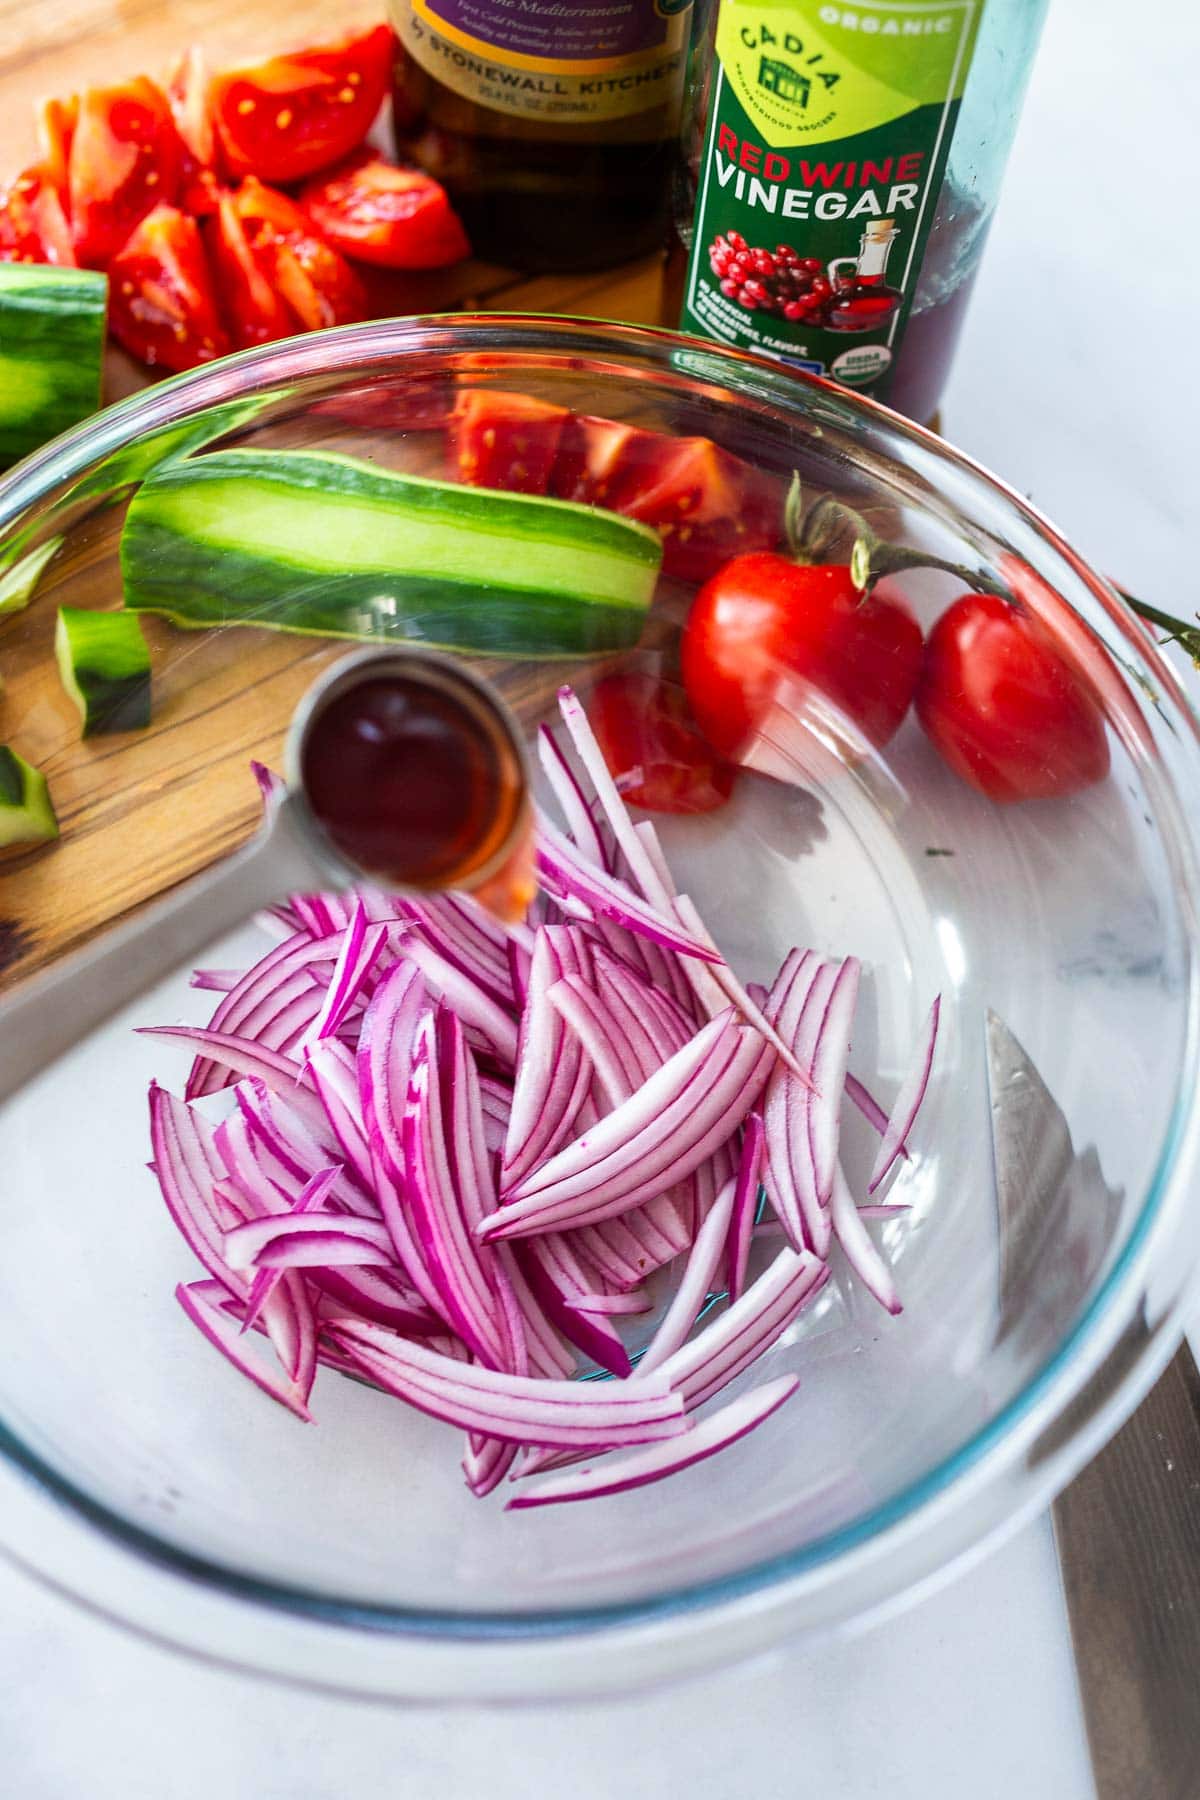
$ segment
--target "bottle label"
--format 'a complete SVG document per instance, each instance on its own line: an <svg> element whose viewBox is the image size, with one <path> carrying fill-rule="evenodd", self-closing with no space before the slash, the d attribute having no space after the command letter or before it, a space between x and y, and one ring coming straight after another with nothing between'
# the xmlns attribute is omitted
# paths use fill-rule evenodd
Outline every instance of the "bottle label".
<svg viewBox="0 0 1200 1800"><path fill-rule="evenodd" d="M676 105L681 87L691 0L408 0L396 10L396 32L408 55L442 84L479 106L549 123L578 124L617 119Z"/></svg>
<svg viewBox="0 0 1200 1800"><path fill-rule="evenodd" d="M720 0L712 86L681 328L767 355L885 398L892 366L912 307L984 0Z"/></svg>

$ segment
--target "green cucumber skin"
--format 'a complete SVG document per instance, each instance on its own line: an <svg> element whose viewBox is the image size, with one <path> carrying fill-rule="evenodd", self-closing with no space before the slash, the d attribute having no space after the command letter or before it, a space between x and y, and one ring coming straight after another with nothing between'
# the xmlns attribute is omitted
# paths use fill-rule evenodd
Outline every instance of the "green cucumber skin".
<svg viewBox="0 0 1200 1800"><path fill-rule="evenodd" d="M151 663L139 620L128 613L59 608L56 653L64 686L82 714L82 737L142 729L151 723Z"/></svg>
<svg viewBox="0 0 1200 1800"><path fill-rule="evenodd" d="M0 745L0 846L51 841L59 836L58 824L44 775L5 745Z"/></svg>
<svg viewBox="0 0 1200 1800"><path fill-rule="evenodd" d="M392 639L525 658L596 655L638 642L661 560L660 541L648 529L590 508L393 474L339 454L233 450L165 465L146 481L130 505L120 547L127 609L161 613L177 624L195 629L244 623L282 631L373 641ZM402 567L408 537L411 563L424 560L426 567ZM390 558L373 539L392 540ZM256 525L269 546L251 542Z"/></svg>
<svg viewBox="0 0 1200 1800"><path fill-rule="evenodd" d="M98 272L19 263L0 264L0 467L6 467L99 409L108 278Z"/></svg>

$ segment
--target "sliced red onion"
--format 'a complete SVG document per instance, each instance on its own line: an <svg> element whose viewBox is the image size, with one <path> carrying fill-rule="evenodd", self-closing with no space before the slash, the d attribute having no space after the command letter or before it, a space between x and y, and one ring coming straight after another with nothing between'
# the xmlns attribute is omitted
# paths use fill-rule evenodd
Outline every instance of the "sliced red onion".
<svg viewBox="0 0 1200 1800"><path fill-rule="evenodd" d="M245 971L233 969L197 969L192 974L189 985L195 989L226 993L232 991L244 977Z"/></svg>
<svg viewBox="0 0 1200 1800"><path fill-rule="evenodd" d="M624 1219L616 1217L574 1229L563 1234L573 1253L585 1259L603 1283L621 1291L636 1288L653 1269L645 1247L633 1233Z"/></svg>
<svg viewBox="0 0 1200 1800"><path fill-rule="evenodd" d="M512 1104L513 1090L508 1084L491 1075L481 1074L479 1078L481 1108L487 1151L492 1154L502 1154L507 1135Z"/></svg>
<svg viewBox="0 0 1200 1800"><path fill-rule="evenodd" d="M394 1253L387 1227L381 1222L325 1213L316 1215L293 1213L253 1219L229 1232L225 1240L226 1261L234 1269L340 1266L363 1267L394 1266Z"/></svg>
<svg viewBox="0 0 1200 1800"><path fill-rule="evenodd" d="M573 844L539 813L537 835L537 859L539 872L548 891L561 903L577 902L589 917L598 913L662 948L709 963L721 960L719 954L661 916L625 883L588 863Z"/></svg>
<svg viewBox="0 0 1200 1800"><path fill-rule="evenodd" d="M672 893L669 884L664 884L635 828L580 701L571 688L565 685L558 692L559 709L574 747L593 786L600 806L627 863L633 880L647 901L669 919Z"/></svg>
<svg viewBox="0 0 1200 1800"><path fill-rule="evenodd" d="M831 1203L831 1214L833 1231L852 1268L883 1307L893 1315L900 1314L902 1307L891 1271L871 1239L862 1220L862 1213L853 1200L839 1165L835 1170Z"/></svg>
<svg viewBox="0 0 1200 1800"><path fill-rule="evenodd" d="M567 1275L564 1258L570 1254L558 1234L551 1233L522 1245L519 1254L519 1266L535 1299L554 1328L601 1367L618 1377L629 1376L632 1366L626 1348L616 1332L606 1319L594 1317L575 1307L574 1302L578 1295L586 1290L578 1285L582 1277Z"/></svg>
<svg viewBox="0 0 1200 1800"><path fill-rule="evenodd" d="M223 1228L213 1209L212 1193L222 1173L213 1128L191 1108L154 1082L149 1089L150 1129L155 1174L169 1214L183 1238L206 1270L231 1293L242 1297L248 1288L245 1278L230 1270L224 1258Z"/></svg>
<svg viewBox="0 0 1200 1800"><path fill-rule="evenodd" d="M351 1006L358 998L375 962L388 939L389 929L385 924L368 925L365 910L361 902L356 907L350 927L345 935L322 1006L311 1029L309 1042L316 1043L335 1034L343 1022Z"/></svg>
<svg viewBox="0 0 1200 1800"><path fill-rule="evenodd" d="M482 1036L500 1061L511 1068L516 1062L518 1043L517 1027L511 1018L480 983L441 955L419 936L414 936L406 945L407 955L421 971L430 987L448 1003L465 1025L473 1026Z"/></svg>
<svg viewBox="0 0 1200 1800"><path fill-rule="evenodd" d="M214 1010L208 1029L260 1044L282 1017L284 1033L290 1028L297 1003L311 1008L314 1017L320 1001L312 992L311 974L314 968L333 966L339 949L332 937L316 942L305 932L285 939L244 974ZM189 1075L184 1097L191 1099L219 1090L228 1080L216 1058L198 1056ZM281 1044L270 1040L264 1048L279 1051Z"/></svg>
<svg viewBox="0 0 1200 1800"><path fill-rule="evenodd" d="M397 1281L394 1266L389 1270L355 1267L309 1269L305 1278L334 1302L340 1312L350 1311L407 1335L430 1337L445 1332L446 1321L427 1306L422 1295Z"/></svg>
<svg viewBox="0 0 1200 1800"><path fill-rule="evenodd" d="M258 785L263 802L265 815L269 818L286 797L287 787L282 777L258 760L252 759L250 765L251 771Z"/></svg>
<svg viewBox="0 0 1200 1800"><path fill-rule="evenodd" d="M314 1303L303 1280L299 1275L285 1271L261 1307L261 1322L285 1372L295 1384L298 1397L306 1406L310 1396L317 1365L318 1331ZM239 1327L239 1337L245 1328Z"/></svg>
<svg viewBox="0 0 1200 1800"><path fill-rule="evenodd" d="M805 1091L800 1098L806 1115L811 1154L822 1206L828 1204L833 1184L839 1141L840 1109L861 970L857 957L847 957L837 969L809 1060L816 1091Z"/></svg>
<svg viewBox="0 0 1200 1800"><path fill-rule="evenodd" d="M640 1381L662 1366L688 1338L712 1288L725 1245L735 1193L735 1184L731 1182L726 1185L697 1234L672 1301L638 1364L635 1379Z"/></svg>
<svg viewBox="0 0 1200 1800"><path fill-rule="evenodd" d="M397 1180L403 1179L404 1163L402 1127L413 1041L418 1023L429 1007L429 996L418 968L404 961L389 972L377 988L364 1016L357 1054L357 1077L363 1120L370 1141L376 1141L389 1173Z"/></svg>
<svg viewBox="0 0 1200 1800"><path fill-rule="evenodd" d="M203 1046L212 1058L241 1077L256 1077L268 1088L284 1097L311 1128L323 1129L325 1115L319 1101L312 1091L311 1078L301 1065L272 1051L263 1049L252 1041L203 1028L180 1026L137 1027L139 1034L157 1036Z"/></svg>
<svg viewBox="0 0 1200 1800"><path fill-rule="evenodd" d="M461 1067L465 1072L467 1052L461 1040L461 1023L441 1007L437 1013L427 1013L418 1025L409 1080L409 1094L403 1122L404 1198L425 1264L453 1326L474 1355L494 1369L505 1366L505 1340L498 1319L498 1304L492 1253L482 1252L471 1235L471 1226L447 1148L453 1122L447 1118L438 1058L461 1051ZM439 1042L439 1024L457 1031L456 1043L447 1043L444 1029Z"/></svg>
<svg viewBox="0 0 1200 1800"><path fill-rule="evenodd" d="M510 940L507 947L509 971L509 978L516 1006L519 1012L523 1011L526 1004L532 959L532 951L514 940Z"/></svg>
<svg viewBox="0 0 1200 1800"><path fill-rule="evenodd" d="M745 987L740 983L727 963L719 956L712 966L712 978L747 1022L755 1028L771 1045L803 1086L812 1087L812 1078L802 1060L797 1057L784 1037L776 1031L769 1018L757 1005ZM703 941L711 945L712 941L690 897L680 894L673 903L676 915Z"/></svg>
<svg viewBox="0 0 1200 1800"><path fill-rule="evenodd" d="M688 1177L713 1150L736 1130L756 1100L766 1078L773 1054L757 1034L738 1026L731 1014L707 1025L690 1044L671 1058L627 1101L513 1189L498 1212L479 1229L484 1239L512 1236L590 1222L624 1212Z"/></svg>
<svg viewBox="0 0 1200 1800"><path fill-rule="evenodd" d="M506 1013L514 1008L514 995L509 967L508 940L501 937L499 943L478 927L474 918L454 905L455 895L441 895L435 897L404 900L398 903L415 926L417 933L441 961L455 967L465 979L479 988L494 1007Z"/></svg>
<svg viewBox="0 0 1200 1800"><path fill-rule="evenodd" d="M652 1302L643 1291L607 1294L585 1293L573 1300L573 1310L594 1316L641 1315L652 1310Z"/></svg>
<svg viewBox="0 0 1200 1800"><path fill-rule="evenodd" d="M342 1163L343 1154L322 1108L314 1132L291 1104L253 1077L238 1083L233 1092L240 1113L260 1148L257 1159L261 1162L263 1153L286 1172L293 1184L302 1183L324 1168ZM338 1205L359 1216L378 1217L379 1208L374 1189L364 1189L352 1172L343 1167L330 1195ZM274 1166L264 1171L279 1185Z"/></svg>
<svg viewBox="0 0 1200 1800"><path fill-rule="evenodd" d="M877 1133L882 1136L887 1128L887 1113L860 1080L848 1071L845 1080L845 1091L847 1096ZM901 1152L907 1157L907 1149Z"/></svg>
<svg viewBox="0 0 1200 1800"><path fill-rule="evenodd" d="M760 1175L764 1150L764 1127L762 1115L752 1111L746 1122L738 1168L728 1234L727 1261L729 1298L731 1303L739 1299L745 1288L749 1254L760 1189Z"/></svg>
<svg viewBox="0 0 1200 1800"><path fill-rule="evenodd" d="M794 1248L818 1247L828 1236L828 1225L822 1211L802 1100L804 1093L788 1068L780 1066L773 1070L767 1085L763 1113L765 1132L765 1157L763 1179L767 1194ZM805 1022L822 1018L828 989L836 972L809 952L793 952L786 960L769 997L768 1008L782 1036L795 1043L815 1041L815 1027L805 1032Z"/></svg>
<svg viewBox="0 0 1200 1800"><path fill-rule="evenodd" d="M467 1449L463 1459L463 1472L470 1491L477 1498L484 1498L496 1489L510 1469L520 1447L513 1441L492 1437L477 1438L475 1434L470 1434Z"/></svg>
<svg viewBox="0 0 1200 1800"><path fill-rule="evenodd" d="M532 1375L550 1378L571 1376L576 1366L576 1358L535 1298L514 1249L511 1258L504 1261L505 1272L514 1301L520 1309L525 1328L525 1339L529 1371Z"/></svg>
<svg viewBox="0 0 1200 1800"><path fill-rule="evenodd" d="M797 1252L789 1248L782 1250L755 1283L697 1336L677 1349L654 1373L683 1395L689 1411L696 1409L739 1375L770 1347L830 1278L828 1266L808 1251Z"/></svg>
<svg viewBox="0 0 1200 1800"><path fill-rule="evenodd" d="M251 1351L247 1340L240 1335L238 1321L214 1299L205 1282L177 1285L176 1298L187 1315L208 1341L237 1369L271 1397L305 1422L312 1422L299 1382L268 1369Z"/></svg>
<svg viewBox="0 0 1200 1800"><path fill-rule="evenodd" d="M311 1045L306 1052L306 1064L337 1143L344 1155L345 1162L365 1191L372 1192L372 1170L359 1090L356 1055L350 1048L336 1039L327 1038L320 1043Z"/></svg>
<svg viewBox="0 0 1200 1800"><path fill-rule="evenodd" d="M255 1324L263 1308L282 1280L282 1272L274 1269L261 1269L253 1278L241 1327L243 1333ZM306 1182L295 1199L292 1210L298 1216L323 1208L339 1172L336 1167L321 1172Z"/></svg>
<svg viewBox="0 0 1200 1800"><path fill-rule="evenodd" d="M603 837L594 819L581 787L565 755L549 727L542 725L538 729L537 745L539 761L562 810L570 834L581 855L596 867L611 873L611 867Z"/></svg>
<svg viewBox="0 0 1200 1800"><path fill-rule="evenodd" d="M868 1184L868 1193L874 1193L900 1154L924 1099L932 1069L940 1015L940 995L935 998L919 1038L915 1064L902 1085L891 1113Z"/></svg>
<svg viewBox="0 0 1200 1800"><path fill-rule="evenodd" d="M578 1041L566 1028L549 999L549 988L567 973L589 974L590 958L587 941L563 926L544 926L537 932L531 963L528 992L519 1034L515 1076L504 1154L504 1180L511 1185L563 1142L576 1122L589 1087L591 1072Z"/></svg>
<svg viewBox="0 0 1200 1800"><path fill-rule="evenodd" d="M693 1423L685 1436L591 1466L547 1480L536 1488L521 1489L507 1504L506 1511L592 1499L628 1491L663 1479L717 1454L758 1427L787 1401L800 1385L797 1375L778 1377L731 1401L704 1420Z"/></svg>
<svg viewBox="0 0 1200 1800"><path fill-rule="evenodd" d="M325 1329L338 1345L384 1387L424 1411L466 1429L527 1443L574 1447L597 1444L646 1443L680 1435L687 1429L682 1400L661 1378L636 1384L612 1382L568 1383L513 1376L456 1361L356 1320L327 1321Z"/></svg>

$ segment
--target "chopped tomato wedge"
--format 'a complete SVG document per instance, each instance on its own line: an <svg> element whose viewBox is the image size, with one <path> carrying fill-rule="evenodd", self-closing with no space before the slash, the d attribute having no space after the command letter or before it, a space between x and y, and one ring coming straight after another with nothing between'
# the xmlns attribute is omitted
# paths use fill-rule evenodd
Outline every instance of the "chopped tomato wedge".
<svg viewBox="0 0 1200 1800"><path fill-rule="evenodd" d="M79 113L79 98L73 95L65 100L45 99L38 104L36 111L36 131L44 169L62 198L67 193L69 152Z"/></svg>
<svg viewBox="0 0 1200 1800"><path fill-rule="evenodd" d="M602 677L590 693L589 714L607 763L626 801L647 810L684 814L709 812L723 805L731 794L735 770L718 756L698 730L682 685L632 670Z"/></svg>
<svg viewBox="0 0 1200 1800"><path fill-rule="evenodd" d="M343 257L322 239L304 213L285 195L253 178L248 178L233 198L256 264L283 301L294 321L293 329L310 330L361 320L367 316L366 298L358 278Z"/></svg>
<svg viewBox="0 0 1200 1800"><path fill-rule="evenodd" d="M206 223L206 240L221 308L234 347L241 349L293 335L296 324L251 248L244 223L232 194L218 191L216 215Z"/></svg>
<svg viewBox="0 0 1200 1800"><path fill-rule="evenodd" d="M565 431L550 490L559 497L597 505L645 523L658 531L664 543L664 573L692 581L704 581L736 553L774 548L782 538L783 492L781 483L703 437L679 438L600 418L574 417Z"/></svg>
<svg viewBox="0 0 1200 1800"><path fill-rule="evenodd" d="M531 494L546 494L564 429L570 415L564 408L519 394L479 389L460 393L450 424L451 453L461 480L473 485Z"/></svg>
<svg viewBox="0 0 1200 1800"><path fill-rule="evenodd" d="M36 165L20 174L10 186L0 189L0 261L46 263L69 267L76 265L72 237L63 209L59 193L44 165Z"/></svg>
<svg viewBox="0 0 1200 1800"><path fill-rule="evenodd" d="M300 196L301 204L328 242L345 254L382 267L404 270L437 269L465 258L470 248L464 229L440 184L421 171L394 167L368 149L306 186Z"/></svg>
<svg viewBox="0 0 1200 1800"><path fill-rule="evenodd" d="M78 260L83 266L105 267L141 219L157 204L174 204L178 194L182 150L167 100L156 84L141 75L120 86L87 90L82 96L68 160L69 207Z"/></svg>
<svg viewBox="0 0 1200 1800"><path fill-rule="evenodd" d="M181 145L180 205L197 219L208 216L217 210L218 168L216 131L209 104L210 77L203 52L195 45L183 52L167 76L166 94Z"/></svg>
<svg viewBox="0 0 1200 1800"><path fill-rule="evenodd" d="M391 66L392 42L390 30L382 26L250 67L219 74L212 83L211 102L227 167L234 175L256 175L267 182L298 180L340 161L364 141L384 98Z"/></svg>
<svg viewBox="0 0 1200 1800"><path fill-rule="evenodd" d="M229 346L218 315L215 295L197 223L173 206L157 206L141 221L109 266L109 325L114 336L128 351L149 364L179 372L225 353Z"/></svg>

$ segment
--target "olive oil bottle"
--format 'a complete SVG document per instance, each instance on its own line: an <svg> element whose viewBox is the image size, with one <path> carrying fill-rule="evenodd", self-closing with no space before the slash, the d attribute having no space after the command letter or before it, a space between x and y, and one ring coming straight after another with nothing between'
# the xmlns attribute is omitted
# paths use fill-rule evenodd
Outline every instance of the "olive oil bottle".
<svg viewBox="0 0 1200 1800"><path fill-rule="evenodd" d="M392 21L397 41L394 99L397 149L445 184L468 230L476 255L521 269L570 271L606 267L656 248L663 242L669 183L677 139L691 6L688 0L392 0Z"/></svg>

